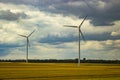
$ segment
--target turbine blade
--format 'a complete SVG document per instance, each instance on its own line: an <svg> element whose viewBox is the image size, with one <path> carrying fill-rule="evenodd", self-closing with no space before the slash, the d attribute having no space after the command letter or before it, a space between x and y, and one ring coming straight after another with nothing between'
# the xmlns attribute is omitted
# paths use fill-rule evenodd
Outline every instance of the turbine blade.
<svg viewBox="0 0 120 80"><path fill-rule="evenodd" d="M69 27L78 28L78 26L76 26L64 25L64 27Z"/></svg>
<svg viewBox="0 0 120 80"><path fill-rule="evenodd" d="M34 30L27 36L29 37L36 31Z"/></svg>
<svg viewBox="0 0 120 80"><path fill-rule="evenodd" d="M28 36L18 34L18 35L23 37L27 37Z"/></svg>
<svg viewBox="0 0 120 80"><path fill-rule="evenodd" d="M88 2L85 0L83 0L89 9L94 10L94 8L90 6Z"/></svg>
<svg viewBox="0 0 120 80"><path fill-rule="evenodd" d="M79 26L79 28L80 28L85 20L86 20L87 16L85 16L85 17Z"/></svg>
<svg viewBox="0 0 120 80"><path fill-rule="evenodd" d="M86 41L84 36L81 30L80 31L81 35L84 41Z"/></svg>

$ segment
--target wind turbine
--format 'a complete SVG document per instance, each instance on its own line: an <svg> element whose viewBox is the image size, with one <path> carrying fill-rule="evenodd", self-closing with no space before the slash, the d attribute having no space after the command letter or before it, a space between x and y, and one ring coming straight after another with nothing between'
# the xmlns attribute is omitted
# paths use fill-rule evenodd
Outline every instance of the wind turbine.
<svg viewBox="0 0 120 80"><path fill-rule="evenodd" d="M80 56L81 58L80 53L80 34L85 42L85 40L84 36L81 30L81 27L84 21L86 20L87 16L85 16L83 20L79 26L75 26L65 25L63 26L68 27L78 28L78 33L79 31L78 38L79 42L78 46L79 50L78 48L79 55L78 53L79 57L78 62L78 67L80 64Z"/></svg>
<svg viewBox="0 0 120 80"><path fill-rule="evenodd" d="M26 47L26 63L28 63L28 47L30 47L30 43L29 38L35 31L34 29L28 36L24 35L17 34L20 36L26 38L27 42Z"/></svg>

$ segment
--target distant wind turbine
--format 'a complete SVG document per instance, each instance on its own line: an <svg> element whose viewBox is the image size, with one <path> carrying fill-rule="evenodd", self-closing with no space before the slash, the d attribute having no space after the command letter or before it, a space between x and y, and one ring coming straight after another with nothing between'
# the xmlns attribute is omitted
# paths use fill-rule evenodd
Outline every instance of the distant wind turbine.
<svg viewBox="0 0 120 80"><path fill-rule="evenodd" d="M79 67L80 64L80 56L81 58L80 53L80 34L85 42L85 40L84 36L81 30L81 27L84 21L86 20L87 16L85 16L85 17L79 26L76 26L64 25L64 27L69 27L78 28L79 36L78 34L79 41L79 45L78 43L79 50L78 48L79 52L78 50L79 54L78 65Z"/></svg>
<svg viewBox="0 0 120 80"><path fill-rule="evenodd" d="M28 47L30 47L30 43L29 38L35 31L34 29L28 36L24 35L17 34L20 36L26 38L27 42L26 47L26 63L28 63Z"/></svg>

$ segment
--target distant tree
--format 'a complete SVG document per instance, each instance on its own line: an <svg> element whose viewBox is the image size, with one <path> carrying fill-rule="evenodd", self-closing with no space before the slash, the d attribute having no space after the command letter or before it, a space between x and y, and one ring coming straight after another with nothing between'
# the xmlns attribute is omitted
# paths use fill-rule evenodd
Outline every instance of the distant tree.
<svg viewBox="0 0 120 80"><path fill-rule="evenodd" d="M86 61L86 58L83 58L83 61Z"/></svg>

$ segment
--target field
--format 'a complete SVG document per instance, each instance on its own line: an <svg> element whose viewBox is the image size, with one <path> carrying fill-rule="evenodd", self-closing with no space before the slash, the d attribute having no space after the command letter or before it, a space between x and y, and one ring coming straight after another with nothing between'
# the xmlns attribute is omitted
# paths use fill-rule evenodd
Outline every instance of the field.
<svg viewBox="0 0 120 80"><path fill-rule="evenodd" d="M0 65L0 80L120 80L120 64L98 64L82 63L78 68L77 64L73 63L13 63L5 62L1 62Z"/></svg>

